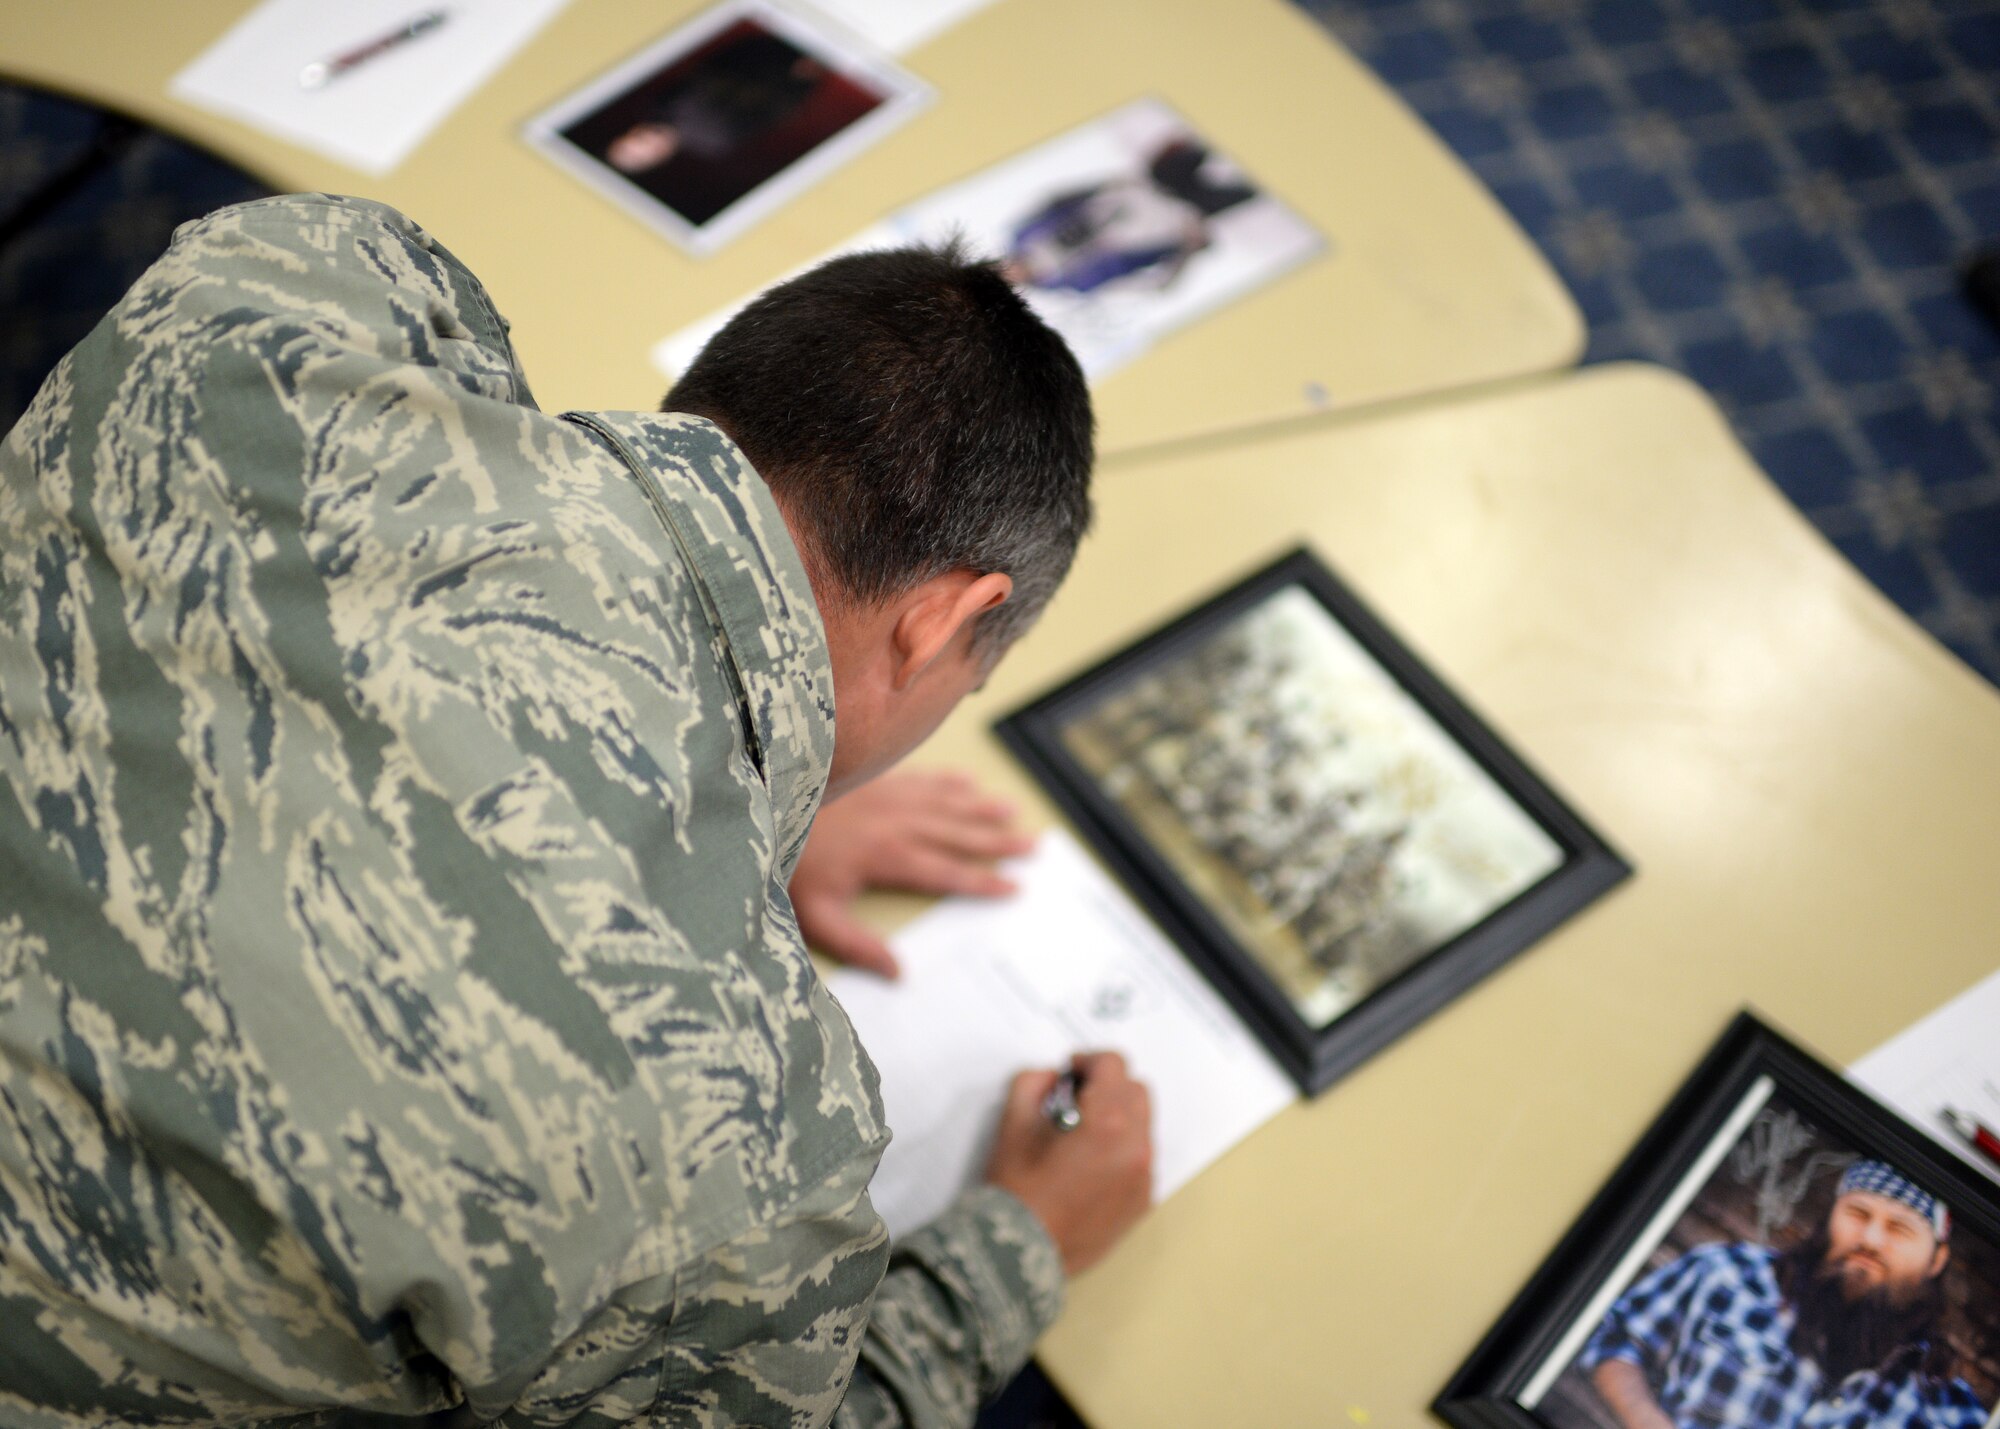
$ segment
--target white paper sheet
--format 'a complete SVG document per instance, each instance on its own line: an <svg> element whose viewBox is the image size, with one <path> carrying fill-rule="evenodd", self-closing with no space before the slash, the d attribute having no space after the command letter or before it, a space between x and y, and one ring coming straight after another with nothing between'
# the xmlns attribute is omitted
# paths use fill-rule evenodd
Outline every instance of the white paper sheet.
<svg viewBox="0 0 2000 1429"><path fill-rule="evenodd" d="M331 157L370 175L386 174L561 9L567 0L341 0L265 0L170 82L172 95ZM355 50L432 9L449 12L443 25L379 54L314 90L301 86L300 73L307 65Z"/></svg>
<svg viewBox="0 0 2000 1429"><path fill-rule="evenodd" d="M1999 1183L2000 1168L1974 1150L1942 1123L1938 1112L1947 1107L1972 1115L1990 1129L2000 1130L2000 972L1995 973L1860 1059L1849 1070L1850 1078L1929 1133L1963 1160Z"/></svg>
<svg viewBox="0 0 2000 1429"><path fill-rule="evenodd" d="M872 1187L877 1209L897 1236L925 1224L981 1174L1009 1081L1021 1069L1061 1066L1077 1050L1121 1051L1151 1091L1154 1113L1156 1198L1168 1196L1297 1097L1295 1087L1213 989L1067 835L1051 832L1033 854L1007 867L1021 891L1007 900L949 900L907 927L894 941L903 976L893 983L860 972L836 971L828 980L881 1072L886 1113L895 1136Z"/></svg>

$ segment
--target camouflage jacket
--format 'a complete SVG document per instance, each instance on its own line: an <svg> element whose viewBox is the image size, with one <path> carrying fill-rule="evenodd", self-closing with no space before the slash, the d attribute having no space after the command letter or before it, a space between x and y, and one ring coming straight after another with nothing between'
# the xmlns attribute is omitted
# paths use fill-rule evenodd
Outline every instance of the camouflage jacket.
<svg viewBox="0 0 2000 1429"><path fill-rule="evenodd" d="M831 666L802 567L765 486L716 426L685 416L540 413L482 286L415 224L368 202L309 196L241 206L194 223L50 379L0 456L0 1425L49 1426L435 1418L438 1423L964 1424L1055 1312L1061 1269L1040 1226L1004 1192L981 1190L892 1251L865 1190L886 1137L873 1069L806 958L784 889L824 787L833 740Z"/></svg>

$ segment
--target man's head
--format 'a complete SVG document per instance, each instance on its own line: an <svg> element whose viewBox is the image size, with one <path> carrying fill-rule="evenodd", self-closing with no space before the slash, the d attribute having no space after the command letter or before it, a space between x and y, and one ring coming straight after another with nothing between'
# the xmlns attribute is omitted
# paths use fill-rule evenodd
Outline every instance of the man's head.
<svg viewBox="0 0 2000 1429"><path fill-rule="evenodd" d="M1938 1280L1949 1260L1950 1216L1944 1205L1883 1162L1863 1160L1847 1168L1827 1219L1814 1235L1784 1258L1779 1280L1795 1310L1794 1346L1835 1378L1879 1364L1901 1347L1926 1344L1944 1304Z"/></svg>
<svg viewBox="0 0 2000 1429"><path fill-rule="evenodd" d="M679 151L681 143L680 133L673 125L657 121L645 121L632 125L613 139L606 148L605 157L612 166L627 174L640 174L663 165Z"/></svg>
<svg viewBox="0 0 2000 1429"><path fill-rule="evenodd" d="M1037 616L1066 573L1088 522L1092 420L1083 375L1061 339L1041 323L991 264L972 261L955 246L905 249L840 257L759 296L710 341L662 406L714 420L744 451L771 488L810 572L832 648L838 722L832 794L879 772L925 737Z"/></svg>
<svg viewBox="0 0 2000 1429"><path fill-rule="evenodd" d="M1942 1203L1880 1161L1858 1161L1845 1172L1828 1220L1825 1265L1850 1302L1878 1292L1892 1305L1906 1306L1942 1271L1948 1259L1949 1214Z"/></svg>

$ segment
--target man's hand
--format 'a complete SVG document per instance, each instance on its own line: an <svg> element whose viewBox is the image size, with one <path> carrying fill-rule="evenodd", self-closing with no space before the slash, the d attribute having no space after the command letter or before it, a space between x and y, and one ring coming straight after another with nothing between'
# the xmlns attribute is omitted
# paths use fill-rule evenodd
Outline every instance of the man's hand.
<svg viewBox="0 0 2000 1429"><path fill-rule="evenodd" d="M834 960L894 978L898 968L886 942L852 915L853 900L870 887L936 894L1003 895L1015 887L990 869L991 860L1027 853L1034 843L1016 828L1012 806L983 794L968 776L952 772L895 772L877 778L820 810L789 887L801 930L809 942Z"/></svg>
<svg viewBox="0 0 2000 1429"><path fill-rule="evenodd" d="M1076 1101L1082 1120L1072 1131L1058 1131L1043 1114L1043 1103L1059 1079L1056 1071L1027 1071L1013 1079L985 1180L1014 1194L1033 1212L1059 1248L1067 1272L1072 1276L1096 1264L1151 1206L1153 1152L1150 1099L1146 1086L1130 1078L1124 1059L1116 1053L1078 1055L1073 1065L1082 1082Z"/></svg>
<svg viewBox="0 0 2000 1429"><path fill-rule="evenodd" d="M1676 1429L1674 1423L1654 1398L1645 1373L1638 1365L1622 1358L1611 1358L1599 1365L1591 1377L1594 1385L1625 1429Z"/></svg>

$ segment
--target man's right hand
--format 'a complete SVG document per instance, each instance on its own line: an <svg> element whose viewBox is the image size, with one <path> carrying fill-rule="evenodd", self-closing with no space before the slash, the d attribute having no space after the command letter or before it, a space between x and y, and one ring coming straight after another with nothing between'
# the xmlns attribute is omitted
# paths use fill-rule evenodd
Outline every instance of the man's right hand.
<svg viewBox="0 0 2000 1429"><path fill-rule="evenodd" d="M1145 1086L1131 1078L1123 1056L1108 1052L1079 1055L1072 1064L1082 1083L1076 1099L1081 1121L1072 1131L1058 1131L1043 1114L1043 1104L1060 1077L1058 1071L1026 1071L1013 1079L985 1180L1014 1194L1033 1212L1055 1242L1071 1276L1099 1261L1151 1206L1152 1148L1150 1096Z"/></svg>
<svg viewBox="0 0 2000 1429"><path fill-rule="evenodd" d="M1611 1358L1599 1365L1590 1378L1594 1385L1625 1429L1676 1429L1674 1422L1654 1397L1644 1370L1638 1365L1622 1358Z"/></svg>

